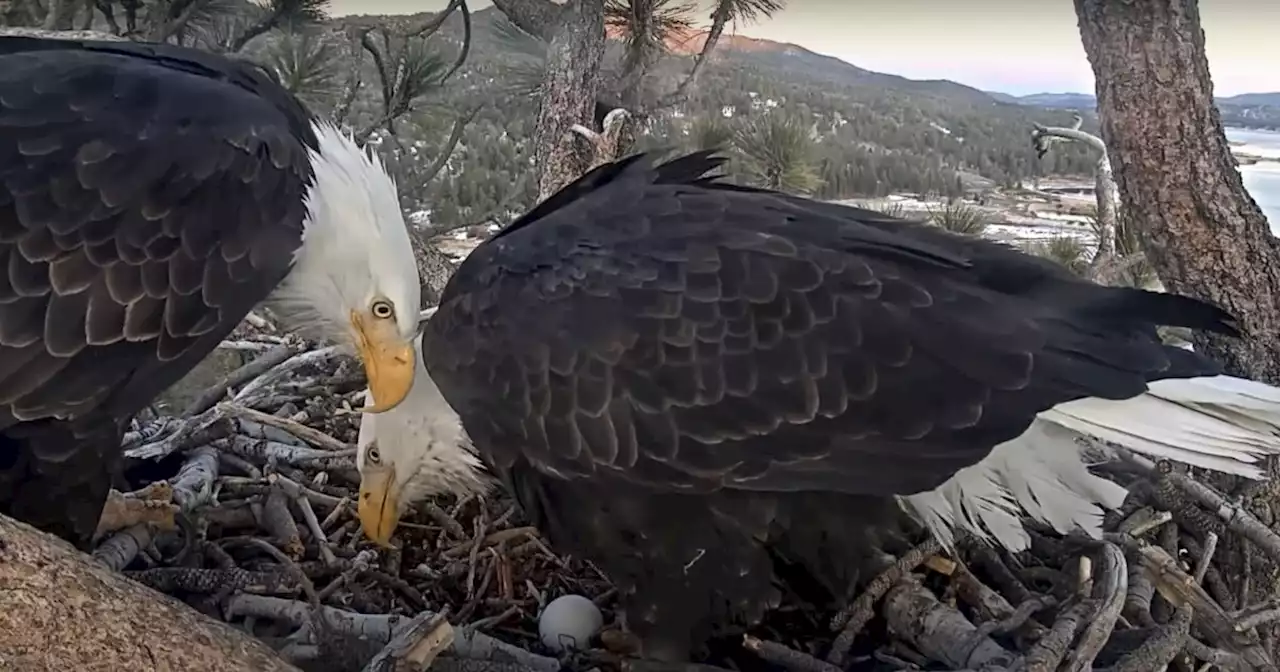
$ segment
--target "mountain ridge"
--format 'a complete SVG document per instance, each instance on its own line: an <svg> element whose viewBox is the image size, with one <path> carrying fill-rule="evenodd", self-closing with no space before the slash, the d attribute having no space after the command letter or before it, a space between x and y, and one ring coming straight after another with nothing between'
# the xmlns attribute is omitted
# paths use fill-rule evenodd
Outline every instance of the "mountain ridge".
<svg viewBox="0 0 1280 672"><path fill-rule="evenodd" d="M1039 92L1020 96L1001 92L987 91L985 93L1001 100L1042 107L1051 107L1063 109L1073 109L1086 106L1091 108L1096 106L1096 97L1092 94L1076 92ZM1248 106L1280 106L1280 92L1248 92L1229 96L1216 96L1215 100L1220 104Z"/></svg>
<svg viewBox="0 0 1280 672"><path fill-rule="evenodd" d="M727 32L720 37L716 48L744 52L771 52L802 57L811 60L829 60L865 73L898 78L909 81L933 83L943 85L950 84L984 94L1000 102L1055 109L1092 110L1097 106L1094 94L1075 92L1039 92L1020 96L1003 92L981 90L957 80L945 79L913 79L867 70L845 60L818 52L798 44ZM691 28L666 40L667 48L672 54L690 56L700 52L709 33L706 29ZM1219 96L1215 98L1219 104L1247 107L1280 107L1280 92L1248 92L1229 96ZM607 31L610 38L618 39L622 37L621 31L610 26ZM717 57L713 51L712 60Z"/></svg>

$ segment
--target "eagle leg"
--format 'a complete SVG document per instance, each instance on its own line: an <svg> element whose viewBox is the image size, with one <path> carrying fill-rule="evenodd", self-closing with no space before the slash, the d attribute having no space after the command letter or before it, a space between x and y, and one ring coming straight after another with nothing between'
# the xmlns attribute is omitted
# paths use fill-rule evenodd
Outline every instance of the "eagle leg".
<svg viewBox="0 0 1280 672"><path fill-rule="evenodd" d="M82 551L89 551L114 478L119 475L122 458L120 442L123 433L120 424L112 419L90 418L78 432L70 423L61 421L41 421L14 425L0 432L0 513L70 542Z"/></svg>

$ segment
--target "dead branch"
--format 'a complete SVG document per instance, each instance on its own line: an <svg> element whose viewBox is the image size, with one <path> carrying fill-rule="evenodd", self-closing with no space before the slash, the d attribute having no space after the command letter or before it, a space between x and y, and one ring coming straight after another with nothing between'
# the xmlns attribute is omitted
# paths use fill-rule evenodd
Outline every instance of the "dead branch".
<svg viewBox="0 0 1280 672"><path fill-rule="evenodd" d="M1116 242L1118 191L1105 143L1101 138L1081 130L1082 118L1077 113L1072 127L1049 127L1036 123L1032 133L1032 141L1039 158L1043 157L1055 142L1066 141L1081 142L1099 153L1095 170L1095 195L1097 206L1097 223L1098 237L1097 250L1091 262L1091 269L1094 276L1108 264L1112 264L1116 253ZM1111 278L1117 277L1116 269L1107 269Z"/></svg>
<svg viewBox="0 0 1280 672"><path fill-rule="evenodd" d="M906 554L896 563L871 581L864 591L854 602L832 619L831 628L840 632L827 656L827 662L837 666L842 665L855 637L870 620L874 616L873 607L898 582L902 580L924 561L941 550L941 544L933 538Z"/></svg>
<svg viewBox="0 0 1280 672"><path fill-rule="evenodd" d="M1066 672L1082 672L1092 669L1094 660L1110 637L1123 608L1128 586L1128 572L1123 552L1114 544L1103 542L1099 551L1095 574L1092 578L1093 588L1092 599L1098 603L1092 618L1084 625L1080 640L1068 655L1062 670Z"/></svg>
<svg viewBox="0 0 1280 672"><path fill-rule="evenodd" d="M451 647L454 641L454 633L444 614L423 612L398 628L396 633L386 645L364 668L364 672L396 672L402 664L415 666L419 669L427 669L441 652Z"/></svg>
<svg viewBox="0 0 1280 672"><path fill-rule="evenodd" d="M953 670L976 669L991 666L997 669L1009 667L1017 657L993 640L979 632L966 618L953 608L939 601L934 594L919 584L914 578L907 576L900 580L885 596L885 615L890 630L929 658L951 666Z"/></svg>
<svg viewBox="0 0 1280 672"><path fill-rule="evenodd" d="M570 125L569 132L586 141L590 147L586 154L590 157L587 170L590 170L609 162L617 160L622 146L622 137L631 118L630 114L626 109L618 108L609 112L604 118L601 131L597 132L577 123Z"/></svg>
<svg viewBox="0 0 1280 672"><path fill-rule="evenodd" d="M382 108L380 116L353 135L362 145L378 130L384 130L393 137L397 135L395 122L412 112L419 98L430 90L442 86L460 70L470 52L472 29L470 9L464 0L453 0L444 10L421 26L397 33L383 27L360 31L356 37L361 47L373 60L378 77ZM414 46L431 37L444 23L454 11L459 11L463 19L464 34L462 45L451 66L442 74L427 81L411 77L409 73L413 68ZM381 44L375 41L374 34L380 39ZM451 144L444 159L453 148Z"/></svg>

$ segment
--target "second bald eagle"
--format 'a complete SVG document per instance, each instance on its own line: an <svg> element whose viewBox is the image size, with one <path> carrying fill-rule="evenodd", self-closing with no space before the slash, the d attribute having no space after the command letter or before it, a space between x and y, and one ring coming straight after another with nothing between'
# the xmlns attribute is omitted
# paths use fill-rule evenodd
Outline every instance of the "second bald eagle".
<svg viewBox="0 0 1280 672"><path fill-rule="evenodd" d="M313 117L285 90L249 63L172 45L2 37L0 41L0 362L0 511L85 546L90 542L121 458L120 436L130 417L204 359L260 301L274 294L279 314L295 327L311 327L312 336L354 344L363 359L379 410L394 406L410 389L420 293L417 270L394 184L380 162L330 123Z"/></svg>
<svg viewBox="0 0 1280 672"><path fill-rule="evenodd" d="M1220 309L1183 296L1090 284L1055 264L1008 247L863 210L724 183L707 175L721 161L701 152L655 166L642 156L601 166L473 250L449 282L421 340L423 372L406 402L362 430L360 516L370 537L388 540L406 503L436 489L474 490L478 457L515 495L526 514L558 548L592 561L616 583L629 628L642 639L646 657L683 660L721 624L755 621L780 600L779 561L798 564L840 596L904 508L946 541L958 527L1017 549L1028 541L1019 519L1024 512L1057 528L1100 533L1102 507L1119 506L1125 490L1088 472L1074 438L1092 435L1144 453L1257 478L1256 459L1280 452L1280 389L1220 375L1219 365L1193 352L1161 343L1156 326L1175 325L1236 335L1231 318Z"/></svg>

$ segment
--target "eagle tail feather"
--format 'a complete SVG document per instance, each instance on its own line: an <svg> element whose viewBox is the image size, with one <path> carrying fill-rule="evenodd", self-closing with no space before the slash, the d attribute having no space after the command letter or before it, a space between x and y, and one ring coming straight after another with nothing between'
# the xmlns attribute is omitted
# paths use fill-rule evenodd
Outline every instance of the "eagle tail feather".
<svg viewBox="0 0 1280 672"><path fill-rule="evenodd" d="M947 548L953 547L957 529L1014 551L1026 550L1031 541L1021 521L1024 515L1049 525L1064 534L1078 528L1094 536L1101 535L1104 509L1122 505L1127 492L1124 487L1089 472L1074 433L1047 422L1037 421L1021 436L998 446L981 462L961 470L937 489L901 498L903 505Z"/></svg>
<svg viewBox="0 0 1280 672"><path fill-rule="evenodd" d="M1199 377L1151 382L1148 393L1126 400L1083 399L1062 404L1041 414L1024 434L995 448L983 461L962 470L937 489L899 499L944 545L951 547L958 529L1017 552L1028 547L1030 540L1020 521L1023 514L1049 525L1062 534L1078 529L1099 538L1105 509L1119 508L1128 493L1122 486L1089 472L1083 439L1103 440L1145 455L1255 479L1265 477L1259 461L1267 456L1280 454L1280 388L1230 376Z"/></svg>
<svg viewBox="0 0 1280 672"><path fill-rule="evenodd" d="M1266 456L1280 454L1280 388L1244 379L1220 375L1181 379L1168 379L1150 383L1148 393L1129 399L1114 401L1091 398L1068 402L1040 414L1041 418L1084 436L1102 440L1157 459L1166 459L1258 480L1266 476L1259 461Z"/></svg>

